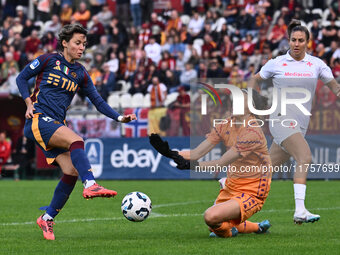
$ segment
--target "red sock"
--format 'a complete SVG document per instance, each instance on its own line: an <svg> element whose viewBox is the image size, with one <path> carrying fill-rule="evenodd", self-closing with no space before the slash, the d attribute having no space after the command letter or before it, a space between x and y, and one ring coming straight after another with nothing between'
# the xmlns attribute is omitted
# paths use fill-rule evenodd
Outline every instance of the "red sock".
<svg viewBox="0 0 340 255"><path fill-rule="evenodd" d="M223 222L220 227L216 228L210 228L210 230L214 232L217 236L227 238L227 237L231 237L232 235L231 231L232 225L228 222Z"/></svg>
<svg viewBox="0 0 340 255"><path fill-rule="evenodd" d="M239 233L250 233L257 232L259 229L259 227L257 223L255 223L248 221L246 221L236 226L237 230L238 228Z"/></svg>

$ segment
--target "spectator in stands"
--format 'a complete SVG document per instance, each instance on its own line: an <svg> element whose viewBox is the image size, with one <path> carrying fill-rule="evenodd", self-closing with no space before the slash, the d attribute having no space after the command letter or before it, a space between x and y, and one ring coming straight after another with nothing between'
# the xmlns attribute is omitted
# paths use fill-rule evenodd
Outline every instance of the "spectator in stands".
<svg viewBox="0 0 340 255"><path fill-rule="evenodd" d="M90 3L90 10L92 15L96 15L101 11L103 6L106 4L106 0L91 0L89 1Z"/></svg>
<svg viewBox="0 0 340 255"><path fill-rule="evenodd" d="M41 28L37 26L35 25L34 25L31 19L27 19L24 26L22 31L21 34L22 38L26 38L31 35L32 31L35 30L39 31L40 29Z"/></svg>
<svg viewBox="0 0 340 255"><path fill-rule="evenodd" d="M32 178L34 174L34 170L32 168L32 164L34 163L35 157L35 145L33 141L29 139L27 139L23 134L18 140L16 146L16 147L13 151L12 157L14 165L15 164L19 164L20 166L21 171L20 176L21 174L20 179L24 176L30 178Z"/></svg>
<svg viewBox="0 0 340 255"><path fill-rule="evenodd" d="M0 88L0 91L9 93L11 95L19 95L19 92L16 83L16 77L17 77L19 73L15 66L11 66L8 71L8 77L7 79Z"/></svg>
<svg viewBox="0 0 340 255"><path fill-rule="evenodd" d="M152 0L144 0L141 2L142 16L142 23L144 23L149 20L150 17L152 12L153 12L154 8L153 2L155 2Z"/></svg>
<svg viewBox="0 0 340 255"><path fill-rule="evenodd" d="M138 29L141 27L142 23L142 12L140 2L140 0L130 0L130 8L131 14L133 21L134 26Z"/></svg>
<svg viewBox="0 0 340 255"><path fill-rule="evenodd" d="M137 65L142 65L144 66L146 71L149 71L149 67L153 64L152 60L148 57L147 56L145 50L142 50L141 52L141 56L139 60L138 61Z"/></svg>
<svg viewBox="0 0 340 255"><path fill-rule="evenodd" d="M174 41L172 45L170 45L170 47L169 51L172 56L176 58L177 58L178 54L178 52L180 52L184 53L185 49L185 45L180 41L179 35L176 34L174 37Z"/></svg>
<svg viewBox="0 0 340 255"><path fill-rule="evenodd" d="M13 67L15 68L17 72L19 71L19 67L17 61L15 61L13 57L13 53L8 51L8 52L5 53L5 61L2 63L1 68L1 73L0 77L2 81L6 81L8 79L9 73L10 68Z"/></svg>
<svg viewBox="0 0 340 255"><path fill-rule="evenodd" d="M176 90L179 84L180 84L179 81L178 77L174 71L170 70L166 70L165 73L165 79L164 83L167 87L169 92L171 93Z"/></svg>
<svg viewBox="0 0 340 255"><path fill-rule="evenodd" d="M166 32L168 32L172 29L174 29L179 32L181 28L182 24L181 20L178 14L178 11L176 10L172 10L171 14L171 18L168 21L166 28Z"/></svg>
<svg viewBox="0 0 340 255"><path fill-rule="evenodd" d="M325 46L326 47L330 46L332 41L338 41L338 39L339 39L337 35L338 29L335 23L335 20L332 20L329 26L323 28L322 31L322 38L321 40L322 42Z"/></svg>
<svg viewBox="0 0 340 255"><path fill-rule="evenodd" d="M129 1L127 0L116 0L116 17L118 17L119 21L126 27L128 27L129 19L130 18L129 11Z"/></svg>
<svg viewBox="0 0 340 255"><path fill-rule="evenodd" d="M180 81L181 85L188 89L190 89L190 81L191 83L194 79L198 78L197 71L194 69L192 64L188 63L186 64L185 65L185 71L181 73L180 77Z"/></svg>
<svg viewBox="0 0 340 255"><path fill-rule="evenodd" d="M54 50L58 49L57 48L57 40L55 36L54 32L50 31L46 33L41 40L42 45L47 48L52 48Z"/></svg>
<svg viewBox="0 0 340 255"><path fill-rule="evenodd" d="M200 17L198 12L195 11L192 18L190 20L188 26L188 31L192 37L193 40L197 38L197 37L200 33L203 28L204 24L204 20Z"/></svg>
<svg viewBox="0 0 340 255"><path fill-rule="evenodd" d="M60 19L62 26L67 25L65 24L69 24L71 23L71 19L73 12L71 6L68 4L66 3L62 5L62 9L60 13Z"/></svg>
<svg viewBox="0 0 340 255"><path fill-rule="evenodd" d="M104 57L105 58L107 57L109 50L110 52L111 45L108 41L108 37L105 35L101 35L100 38L99 44L95 45L94 46L92 49L94 54L102 54Z"/></svg>
<svg viewBox="0 0 340 255"><path fill-rule="evenodd" d="M319 42L321 36L320 31L321 31L320 26L318 20L314 19L312 22L312 27L310 29L312 35L316 43Z"/></svg>
<svg viewBox="0 0 340 255"><path fill-rule="evenodd" d="M83 60L81 61L80 61L83 66L84 66L86 70L90 70L92 65L93 65L93 58L91 53L86 53L84 56Z"/></svg>
<svg viewBox="0 0 340 255"><path fill-rule="evenodd" d="M211 34L205 34L204 37L204 43L202 47L202 53L203 55L206 51L207 52L211 55L211 53L217 49L217 44L215 43L210 35Z"/></svg>
<svg viewBox="0 0 340 255"><path fill-rule="evenodd" d="M169 69L171 70L175 70L176 65L176 61L175 58L172 57L168 51L164 51L160 54L162 55L162 59L160 60L158 64L158 68L160 68L163 62L167 62L168 66Z"/></svg>
<svg viewBox="0 0 340 255"><path fill-rule="evenodd" d="M333 67L334 65L334 61L338 59L339 61L340 59L340 43L339 40L337 44L338 46L337 48L332 55L330 62L330 66Z"/></svg>
<svg viewBox="0 0 340 255"><path fill-rule="evenodd" d="M243 89L247 87L247 83L243 80L243 74L242 70L239 69L238 65L234 65L232 68L232 70L229 76L228 83L238 87L241 89Z"/></svg>
<svg viewBox="0 0 340 255"><path fill-rule="evenodd" d="M31 53L35 54L38 50L39 45L41 45L41 42L39 38L38 37L38 32L37 30L33 30L31 34L31 36L27 37L26 42L25 49L26 55L27 53Z"/></svg>
<svg viewBox="0 0 340 255"><path fill-rule="evenodd" d="M47 21L44 26L44 30L43 33L46 34L48 32L53 32L56 37L57 35L60 30L62 26L59 20L59 19L58 15L53 15L51 20Z"/></svg>
<svg viewBox="0 0 340 255"><path fill-rule="evenodd" d="M100 76L96 78L95 83L96 84L94 84L98 92L102 98L103 98L106 102L109 94L109 92L107 88L103 83L103 77ZM90 103L88 99L87 101L89 105L89 108L92 109L92 106L91 101Z"/></svg>
<svg viewBox="0 0 340 255"><path fill-rule="evenodd" d="M37 15L37 20L44 22L48 21L50 18L51 7L53 2L52 0L35 0L32 2L36 5Z"/></svg>
<svg viewBox="0 0 340 255"><path fill-rule="evenodd" d="M116 80L115 75L114 73L110 71L110 66L106 63L104 64L103 65L103 70L102 79L103 85L108 93L115 91L116 91Z"/></svg>
<svg viewBox="0 0 340 255"><path fill-rule="evenodd" d="M283 38L285 38L286 34L287 26L284 22L284 20L283 18L279 18L276 25L273 28L271 32L268 37L269 42L270 41L272 50L276 49Z"/></svg>
<svg viewBox="0 0 340 255"><path fill-rule="evenodd" d="M338 14L339 15L336 10L337 9L333 8L333 6L329 6L329 13L326 19L330 21L335 20L339 19L338 18ZM339 3L338 4L339 6Z"/></svg>
<svg viewBox="0 0 340 255"><path fill-rule="evenodd" d="M89 74L91 78L91 80L96 81L97 78L102 76L102 74L100 70L94 65L92 66L91 67L91 68L89 72Z"/></svg>
<svg viewBox="0 0 340 255"><path fill-rule="evenodd" d="M161 14L162 20L165 24L166 23L171 19L172 12L174 9L173 10L171 1L167 1L165 4L165 8L162 9Z"/></svg>
<svg viewBox="0 0 340 255"><path fill-rule="evenodd" d="M1 171L2 167L7 161L10 155L11 151L11 146L9 142L7 141L6 140L6 131L2 130L0 130L0 178L1 176Z"/></svg>
<svg viewBox="0 0 340 255"><path fill-rule="evenodd" d="M210 62L209 69L208 67L207 73L207 77L210 78L225 78L226 76L226 75L221 68L218 63L217 59L212 59Z"/></svg>
<svg viewBox="0 0 340 255"><path fill-rule="evenodd" d="M332 72L336 80L339 82L340 74L340 58L336 58L333 63L333 65Z"/></svg>
<svg viewBox="0 0 340 255"><path fill-rule="evenodd" d="M110 58L108 62L107 63L109 66L110 72L113 72L115 74L117 73L119 66L119 61L117 57L115 52L111 52L110 54Z"/></svg>
<svg viewBox="0 0 340 255"><path fill-rule="evenodd" d="M236 21L236 27L240 32L241 37L245 37L248 31L252 30L254 20L252 16L248 13L247 13L245 9L241 9L240 12L239 16L237 16Z"/></svg>
<svg viewBox="0 0 340 255"><path fill-rule="evenodd" d="M154 12L151 13L151 18L149 23L148 26L150 30L152 35L155 39L157 43L161 43L161 32L165 30L165 24L161 21L158 18L158 14Z"/></svg>
<svg viewBox="0 0 340 255"><path fill-rule="evenodd" d="M18 5L16 8L16 18L17 16L20 20L20 22L23 26L25 24L27 17L25 13L24 12L24 7L22 5Z"/></svg>
<svg viewBox="0 0 340 255"><path fill-rule="evenodd" d="M327 108L332 105L337 101L337 97L331 90L328 86L326 86L319 80L317 84L316 93L316 103L317 105L321 105L323 108Z"/></svg>
<svg viewBox="0 0 340 255"><path fill-rule="evenodd" d="M110 10L108 5L103 5L102 10L97 14L99 21L103 24L105 28L108 28L110 24L112 17L113 16L111 10Z"/></svg>
<svg viewBox="0 0 340 255"><path fill-rule="evenodd" d="M14 24L13 24L11 29L13 33L21 33L23 30L23 24L22 26L21 21L19 17L15 17L17 18L14 18Z"/></svg>
<svg viewBox="0 0 340 255"><path fill-rule="evenodd" d="M227 24L233 24L236 20L238 12L237 0L231 0L230 1L223 13L223 15L225 18L227 22Z"/></svg>
<svg viewBox="0 0 340 255"><path fill-rule="evenodd" d="M176 60L174 61L176 61L175 68L176 66L176 71L178 71L180 73L184 71L185 69L185 65L186 61L184 59L184 54L183 56L182 52L179 52Z"/></svg>
<svg viewBox="0 0 340 255"><path fill-rule="evenodd" d="M99 52L96 52L94 56L94 63L93 63L99 71L100 70L101 70L103 63L104 65L105 59L105 58L103 54Z"/></svg>
<svg viewBox="0 0 340 255"><path fill-rule="evenodd" d="M180 135L180 126L182 129L182 135L185 136L189 136L190 134L190 123L189 119L190 119L189 115L190 107L190 97L185 90L186 89L182 86L181 85L178 89L179 94L176 99L175 103L173 104L171 109L168 110L171 117L171 122L170 127L167 132L167 136L176 136Z"/></svg>
<svg viewBox="0 0 340 255"><path fill-rule="evenodd" d="M144 65L138 65L137 71L134 73L132 85L129 91L130 94L141 93L145 94L148 86L147 82L146 84L148 74L146 69Z"/></svg>
<svg viewBox="0 0 340 255"><path fill-rule="evenodd" d="M255 48L255 44L253 42L253 36L251 34L247 34L245 40L241 40L239 44L239 46L235 47L235 50L242 52L240 53L245 53L249 56L253 54Z"/></svg>
<svg viewBox="0 0 340 255"><path fill-rule="evenodd" d="M88 9L85 2L81 2L79 5L79 7L76 12L72 15L73 18L84 27L86 28L87 27L87 23L90 19L91 17L91 13Z"/></svg>
<svg viewBox="0 0 340 255"><path fill-rule="evenodd" d="M101 36L105 35L105 30L103 24L99 21L99 17L95 15L96 16L92 16L92 24L90 28L89 27L89 32L87 37L88 41L88 47L91 47L100 43L100 40ZM107 41L104 43L107 44ZM106 55L106 53L103 54Z"/></svg>
<svg viewBox="0 0 340 255"><path fill-rule="evenodd" d="M11 46L14 46L16 52L17 50L18 52L23 53L25 49L25 42L19 33L15 33L14 35L14 39L11 44Z"/></svg>
<svg viewBox="0 0 340 255"><path fill-rule="evenodd" d="M167 88L164 84L159 82L159 78L157 76L153 76L155 77L152 77L152 84L149 85L147 89L147 92L150 93L151 107L152 108L158 107L162 107L164 106L164 102L167 96Z"/></svg>
<svg viewBox="0 0 340 255"><path fill-rule="evenodd" d="M330 46L323 56L326 60L327 65L330 65L331 64L331 60L332 56L336 51L338 47L336 46L338 46L338 42L336 41L331 41Z"/></svg>
<svg viewBox="0 0 340 255"><path fill-rule="evenodd" d="M125 76L127 68L127 64L126 57L125 53L123 51L119 51L118 53L119 69L118 67L117 78L115 79L120 80L125 80Z"/></svg>
<svg viewBox="0 0 340 255"><path fill-rule="evenodd" d="M161 59L161 47L156 41L155 37L153 36L152 36L149 41L149 42L145 47L144 49L146 53L146 56L152 60L157 66L158 64L158 63Z"/></svg>

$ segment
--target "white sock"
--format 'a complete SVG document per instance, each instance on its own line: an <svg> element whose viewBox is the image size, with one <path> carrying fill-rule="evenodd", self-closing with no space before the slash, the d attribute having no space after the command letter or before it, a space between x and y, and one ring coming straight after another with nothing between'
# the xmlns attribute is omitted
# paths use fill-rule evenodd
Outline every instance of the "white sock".
<svg viewBox="0 0 340 255"><path fill-rule="evenodd" d="M295 206L295 213L303 212L305 209L305 205L304 203L306 191L306 185L304 184L294 184L294 188Z"/></svg>
<svg viewBox="0 0 340 255"><path fill-rule="evenodd" d="M94 180L86 180L83 185L84 185L85 188L88 188L95 184L97 182Z"/></svg>
<svg viewBox="0 0 340 255"><path fill-rule="evenodd" d="M45 221L49 220L53 220L53 219L49 214L45 213L42 217L43 220Z"/></svg>

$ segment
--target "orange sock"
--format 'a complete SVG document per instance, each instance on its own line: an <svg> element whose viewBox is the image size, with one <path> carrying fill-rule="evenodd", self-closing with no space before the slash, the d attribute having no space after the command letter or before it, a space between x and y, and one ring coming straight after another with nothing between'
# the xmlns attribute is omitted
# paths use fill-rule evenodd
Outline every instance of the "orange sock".
<svg viewBox="0 0 340 255"><path fill-rule="evenodd" d="M246 221L236 226L237 230L238 228L239 233L250 233L257 232L259 229L259 227L257 223L255 223L248 221Z"/></svg>
<svg viewBox="0 0 340 255"><path fill-rule="evenodd" d="M223 222L220 227L216 228L210 228L210 230L214 232L217 236L227 238L227 237L231 237L232 235L231 231L232 225L228 222Z"/></svg>

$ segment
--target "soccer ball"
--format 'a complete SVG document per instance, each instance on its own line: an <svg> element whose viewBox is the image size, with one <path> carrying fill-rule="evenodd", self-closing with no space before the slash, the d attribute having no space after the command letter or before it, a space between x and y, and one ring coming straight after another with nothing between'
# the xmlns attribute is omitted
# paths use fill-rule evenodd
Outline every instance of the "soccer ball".
<svg viewBox="0 0 340 255"><path fill-rule="evenodd" d="M139 192L135 191L137 192L132 192L128 194L124 197L122 201L121 208L123 214L128 220L138 222L143 221L150 215L152 207L151 201L149 197L143 193Z"/></svg>

